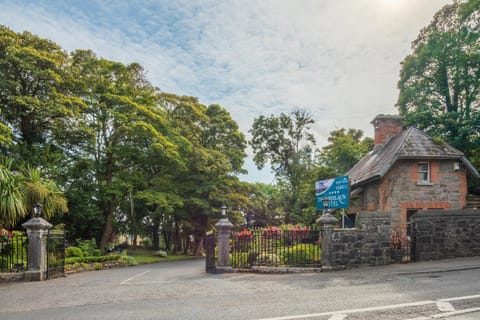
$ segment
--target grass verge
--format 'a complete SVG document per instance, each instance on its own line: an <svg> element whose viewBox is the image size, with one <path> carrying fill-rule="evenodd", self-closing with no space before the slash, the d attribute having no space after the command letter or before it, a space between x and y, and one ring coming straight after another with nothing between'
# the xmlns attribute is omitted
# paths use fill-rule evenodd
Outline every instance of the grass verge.
<svg viewBox="0 0 480 320"><path fill-rule="evenodd" d="M138 250L128 249L127 255L134 257L138 264L147 264L167 261L171 261L186 260L196 258L189 255L173 255L165 257L162 257L155 255L155 251L150 250L141 248L137 248Z"/></svg>

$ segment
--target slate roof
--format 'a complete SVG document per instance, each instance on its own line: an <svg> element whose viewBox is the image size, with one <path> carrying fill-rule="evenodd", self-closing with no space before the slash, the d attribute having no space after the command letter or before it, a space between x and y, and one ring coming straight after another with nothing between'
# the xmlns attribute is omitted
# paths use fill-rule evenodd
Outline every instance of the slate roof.
<svg viewBox="0 0 480 320"><path fill-rule="evenodd" d="M351 184L352 189L369 182L383 177L397 160L404 159L417 159L421 160L436 159L456 159L462 162L468 170L474 177L479 178L480 174L470 162L466 158L462 152L446 143L436 141L421 131L414 127L409 127L383 144L377 146L360 160L353 168L348 171L347 175L350 176Z"/></svg>

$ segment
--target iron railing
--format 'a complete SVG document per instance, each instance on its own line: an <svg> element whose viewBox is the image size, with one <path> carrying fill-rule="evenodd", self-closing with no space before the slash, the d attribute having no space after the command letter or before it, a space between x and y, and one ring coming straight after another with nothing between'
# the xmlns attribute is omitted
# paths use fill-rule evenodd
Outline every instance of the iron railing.
<svg viewBox="0 0 480 320"><path fill-rule="evenodd" d="M65 247L66 247L64 231L60 230L49 230L47 237L47 278L50 279L57 277L64 276L65 266Z"/></svg>
<svg viewBox="0 0 480 320"><path fill-rule="evenodd" d="M14 272L18 272L26 270L27 264L27 239L26 235L11 235L7 237L0 237L0 272L5 273Z"/></svg>
<svg viewBox="0 0 480 320"><path fill-rule="evenodd" d="M391 256L392 262L400 262L405 263L413 261L412 251L412 247L414 247L414 238L412 224L408 223L408 224L397 225L392 228L390 237L391 251Z"/></svg>
<svg viewBox="0 0 480 320"><path fill-rule="evenodd" d="M321 249L319 243L319 230L299 226L289 229L283 229L272 227L257 229L247 229L232 233L230 264L233 268L247 269L253 266L267 266L278 267L282 266L295 267L316 267L320 266Z"/></svg>

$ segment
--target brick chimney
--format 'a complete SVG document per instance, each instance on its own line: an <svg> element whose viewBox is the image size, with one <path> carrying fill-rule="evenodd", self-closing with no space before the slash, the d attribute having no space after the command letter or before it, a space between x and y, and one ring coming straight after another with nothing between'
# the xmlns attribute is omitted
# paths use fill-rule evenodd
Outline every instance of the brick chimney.
<svg viewBox="0 0 480 320"><path fill-rule="evenodd" d="M403 123L403 118L398 115L386 115L380 114L382 115L377 115L371 123L373 124L374 128L374 138L375 146L382 144L389 140L392 137L402 132L403 128L402 121Z"/></svg>

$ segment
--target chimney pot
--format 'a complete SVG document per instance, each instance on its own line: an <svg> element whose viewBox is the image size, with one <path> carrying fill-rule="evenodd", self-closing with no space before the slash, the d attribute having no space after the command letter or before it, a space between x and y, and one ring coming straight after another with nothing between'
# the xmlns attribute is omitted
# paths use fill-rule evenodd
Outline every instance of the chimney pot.
<svg viewBox="0 0 480 320"><path fill-rule="evenodd" d="M403 118L398 115L386 115L380 114L382 115L377 115L371 123L373 124L374 128L374 136L375 146L378 145L383 144L387 141L392 137L402 132L403 128Z"/></svg>

